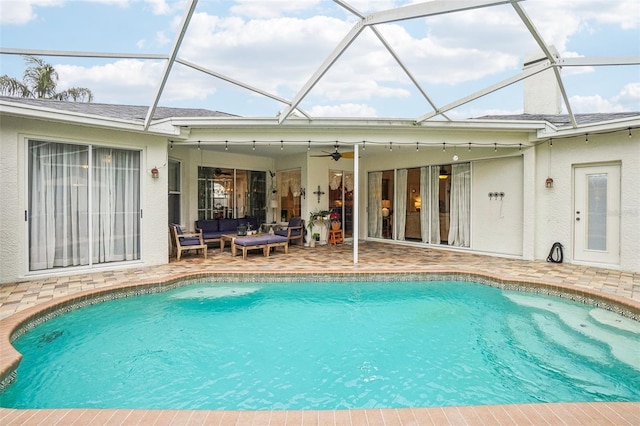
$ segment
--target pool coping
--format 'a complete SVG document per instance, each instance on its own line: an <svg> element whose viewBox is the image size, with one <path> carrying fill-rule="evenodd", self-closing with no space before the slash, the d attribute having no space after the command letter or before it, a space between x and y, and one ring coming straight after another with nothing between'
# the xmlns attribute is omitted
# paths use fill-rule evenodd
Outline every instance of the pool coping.
<svg viewBox="0 0 640 426"><path fill-rule="evenodd" d="M277 272L273 271L257 272L197 272L175 274L160 280L150 280L129 284L118 284L108 287L83 291L58 298L20 311L0 320L0 392L16 380L17 376L16 372L22 356L12 345L13 341L30 329L50 319L76 309L105 301L145 294L165 291L211 278L217 282L251 283L266 282L298 282L304 276L305 281L316 282L380 281L391 279L402 281L433 281L444 280L471 281L497 288L554 296L590 305L615 312L636 321L640 321L640 302L586 288L579 288L535 280L505 279L493 274L456 269L452 270L413 272L396 272L390 271L370 272Z"/></svg>

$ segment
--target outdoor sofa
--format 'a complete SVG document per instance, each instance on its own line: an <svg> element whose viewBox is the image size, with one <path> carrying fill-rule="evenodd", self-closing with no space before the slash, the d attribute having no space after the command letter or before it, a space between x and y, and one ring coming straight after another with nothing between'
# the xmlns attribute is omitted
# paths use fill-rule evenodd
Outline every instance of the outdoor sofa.
<svg viewBox="0 0 640 426"><path fill-rule="evenodd" d="M222 219L196 220L195 223L195 227L197 231L201 230L204 242L209 243L219 242L222 235L229 234L236 234L240 225L251 225L251 230L257 230L259 226L258 219L253 217L245 217L243 218L236 218L230 219L226 218Z"/></svg>

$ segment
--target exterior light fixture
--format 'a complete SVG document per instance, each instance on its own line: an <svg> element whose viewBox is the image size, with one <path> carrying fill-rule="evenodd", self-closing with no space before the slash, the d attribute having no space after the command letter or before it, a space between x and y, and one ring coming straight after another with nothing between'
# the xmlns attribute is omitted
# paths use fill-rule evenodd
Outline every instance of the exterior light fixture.
<svg viewBox="0 0 640 426"><path fill-rule="evenodd" d="M159 171L157 167L155 167L151 169L151 175L153 179L158 179L159 177Z"/></svg>
<svg viewBox="0 0 640 426"><path fill-rule="evenodd" d="M548 188L553 188L553 182L554 182L552 178L550 177L548 177L545 182L545 187Z"/></svg>

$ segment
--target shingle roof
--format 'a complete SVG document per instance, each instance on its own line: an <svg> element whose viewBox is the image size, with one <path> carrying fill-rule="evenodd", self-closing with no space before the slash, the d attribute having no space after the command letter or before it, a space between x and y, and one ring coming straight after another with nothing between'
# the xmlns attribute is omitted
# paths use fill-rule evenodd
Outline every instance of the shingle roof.
<svg viewBox="0 0 640 426"><path fill-rule="evenodd" d="M148 106L141 106L60 101L45 99L17 98L0 96L0 101L5 101L38 107L103 117L143 122L148 110ZM569 115L565 114L514 114L510 115L489 115L471 118L475 120L533 121L546 121L559 128L571 126ZM157 107L153 119L158 120L169 118L220 117L239 117L235 115L222 112L196 108ZM640 117L640 112L622 112L618 113L602 113L574 114L578 125L592 124L634 117Z"/></svg>
<svg viewBox="0 0 640 426"><path fill-rule="evenodd" d="M513 115L490 115L479 117L473 119L491 120L540 121L546 121L557 127L562 127L571 126L570 116L566 114L551 115L553 114L517 114ZM604 122L633 117L640 117L640 112L623 112L619 113L599 113L575 114L575 118L578 125L584 125Z"/></svg>
<svg viewBox="0 0 640 426"><path fill-rule="evenodd" d="M94 103L72 102L67 102L54 100L7 97L0 97L0 101L6 101L19 104L52 109L69 112L134 121L144 122L149 107L145 106L123 105ZM190 108L157 107L152 120L159 120L174 117L236 117L235 115L206 109Z"/></svg>

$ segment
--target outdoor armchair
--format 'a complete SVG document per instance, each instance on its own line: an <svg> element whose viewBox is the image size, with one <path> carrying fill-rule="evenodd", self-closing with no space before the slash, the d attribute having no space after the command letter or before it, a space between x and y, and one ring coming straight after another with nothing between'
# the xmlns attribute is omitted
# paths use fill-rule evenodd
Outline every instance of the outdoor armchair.
<svg viewBox="0 0 640 426"><path fill-rule="evenodd" d="M198 250L202 249L206 260L207 256L207 246L204 242L202 234L202 231L187 233L183 231L180 225L176 224L170 224L169 226L173 242L177 252L177 260L180 260L183 251L192 250Z"/></svg>

